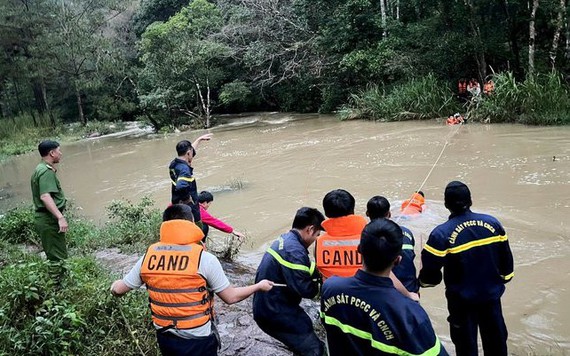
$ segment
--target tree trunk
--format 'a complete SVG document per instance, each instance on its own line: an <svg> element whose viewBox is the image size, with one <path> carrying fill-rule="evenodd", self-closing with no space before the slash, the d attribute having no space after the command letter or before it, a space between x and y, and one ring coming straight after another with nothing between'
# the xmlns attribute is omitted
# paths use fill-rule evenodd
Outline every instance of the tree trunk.
<svg viewBox="0 0 570 356"><path fill-rule="evenodd" d="M475 58L477 63L478 69L479 80L484 84L486 77L486 72L487 68L485 54L485 47L481 38L481 34L479 26L476 20L476 12L474 7L470 0L464 0L464 4L466 5L468 11L469 17L469 22L476 44L476 49Z"/></svg>
<svg viewBox="0 0 570 356"><path fill-rule="evenodd" d="M386 30L387 25L387 21L386 8L385 0L380 0L381 19L382 33L382 37L385 38L386 38L387 34L387 28Z"/></svg>
<svg viewBox="0 0 570 356"><path fill-rule="evenodd" d="M503 8L507 20L509 37L509 46L513 60L513 71L518 78L523 72L521 68L520 57L520 49L518 44L518 40L517 31L514 24L513 17L510 12L510 6L508 0L504 0L502 3Z"/></svg>
<svg viewBox="0 0 570 356"><path fill-rule="evenodd" d="M41 81L41 88L43 100L45 104L45 107L49 117L51 125L55 128L57 124L56 123L54 116L51 110L47 96L47 92L44 78L42 76Z"/></svg>
<svg viewBox="0 0 570 356"><path fill-rule="evenodd" d="M16 97L16 101L18 109L18 112L20 115L24 113L23 109L22 108L22 104L21 102L19 88L17 82L15 78L13 78L13 81L14 93Z"/></svg>
<svg viewBox="0 0 570 356"><path fill-rule="evenodd" d="M534 61L535 57L535 47L536 31L535 26L536 12L538 8L539 4L539 0L533 0L533 2L530 19L529 26L529 40L528 63L528 75L531 76L534 74L535 69L535 65Z"/></svg>
<svg viewBox="0 0 570 356"><path fill-rule="evenodd" d="M83 105L81 97L81 94L79 89L78 84L75 84L75 90L78 108L78 111L80 120L84 127L87 123L86 118L83 111Z"/></svg>
<svg viewBox="0 0 570 356"><path fill-rule="evenodd" d="M196 85L197 90L204 115L204 128L209 128L210 122L210 92L209 81L207 81L207 97L206 102L201 92L201 88L198 82L196 81L195 85Z"/></svg>
<svg viewBox="0 0 570 356"><path fill-rule="evenodd" d="M566 0L560 0L558 12L556 21L555 25L556 25L555 31L551 48L549 55L550 64L553 72L556 70L555 65L557 53L559 39L562 28L564 21L564 16L566 8Z"/></svg>
<svg viewBox="0 0 570 356"><path fill-rule="evenodd" d="M400 18L400 0L397 0L396 5L396 18L399 22Z"/></svg>

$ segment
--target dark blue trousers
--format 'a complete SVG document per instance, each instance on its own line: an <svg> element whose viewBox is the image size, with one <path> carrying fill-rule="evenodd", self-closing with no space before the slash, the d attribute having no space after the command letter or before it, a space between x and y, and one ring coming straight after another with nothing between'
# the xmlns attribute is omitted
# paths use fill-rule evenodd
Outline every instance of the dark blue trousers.
<svg viewBox="0 0 570 356"><path fill-rule="evenodd" d="M157 339L162 356L188 356L205 355L203 356L217 355L218 347L218 341L216 336L213 332L210 336L189 339L181 338L169 332L157 332Z"/></svg>
<svg viewBox="0 0 570 356"><path fill-rule="evenodd" d="M456 349L456 356L478 356L477 337L477 332L479 328L481 336L484 354L495 356L507 356L507 342L508 334L505 322L503 317L500 299L480 303L476 303L465 301L453 296L447 295L448 307L449 314L448 321L450 325L450 335Z"/></svg>
<svg viewBox="0 0 570 356"><path fill-rule="evenodd" d="M310 332L302 333L295 330L294 326L290 326L286 329L280 327L275 323L268 323L255 320L258 325L265 333L286 345L295 355L308 356L320 356L324 354L324 344L312 329L312 323Z"/></svg>

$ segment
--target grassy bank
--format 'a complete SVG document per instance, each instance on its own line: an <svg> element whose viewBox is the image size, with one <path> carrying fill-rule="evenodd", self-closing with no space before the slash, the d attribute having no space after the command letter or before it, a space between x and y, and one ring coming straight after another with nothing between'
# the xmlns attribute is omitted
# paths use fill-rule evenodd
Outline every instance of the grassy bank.
<svg viewBox="0 0 570 356"><path fill-rule="evenodd" d="M120 201L112 202L107 208L109 221L100 228L79 216L69 216L70 227L66 236L71 256L67 265L67 274L62 278L61 286L57 286L50 276L49 264L36 253L28 251L21 246L39 245L39 239L33 227L33 209L28 206L20 206L9 211L0 220L0 354L39 354L114 355L158 355L153 327L150 323L147 294L142 292L130 293L119 300L110 295L109 288L112 280L119 277L100 266L93 256L96 251L113 247L119 248L122 252L142 254L150 244L158 241L158 231L161 220L161 210L154 208L154 202L147 197L138 202ZM229 243L227 247L235 254L239 249ZM74 212L72 206L68 211ZM221 255L228 254L220 251Z"/></svg>
<svg viewBox="0 0 570 356"><path fill-rule="evenodd" d="M84 126L76 123L72 124L59 124L53 127L47 117L36 117L36 121L29 115L21 115L21 116L9 119L0 119L0 161L12 156L22 154L36 150L38 143L45 139L55 139L64 142L75 141L93 135L104 135L124 130L125 124L122 122L111 122L93 121Z"/></svg>
<svg viewBox="0 0 570 356"><path fill-rule="evenodd" d="M471 120L490 123L504 122L537 125L570 125L570 89L559 73L530 77L523 81L517 81L511 73L500 73L493 76L495 89L492 95L482 97L470 105L461 105L456 99L454 94L447 84L441 82L431 75L420 79L414 79L406 83L390 88L375 86L351 96L350 103L339 112L342 119L357 118L384 121L395 121L419 119L430 119L447 116L455 112L468 113Z"/></svg>

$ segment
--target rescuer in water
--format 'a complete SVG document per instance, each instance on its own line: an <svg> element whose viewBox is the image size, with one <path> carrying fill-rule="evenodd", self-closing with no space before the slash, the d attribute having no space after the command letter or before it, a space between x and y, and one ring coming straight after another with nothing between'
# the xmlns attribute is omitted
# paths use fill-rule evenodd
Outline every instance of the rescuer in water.
<svg viewBox="0 0 570 356"><path fill-rule="evenodd" d="M160 230L160 241L150 246L145 254L122 280L116 280L111 287L111 293L117 297L145 284L149 295L149 302L152 314L152 320L157 332L157 341L163 355L216 355L220 344L213 320L213 293L217 294L226 304L233 304L239 302L256 292L272 290L273 282L264 279L255 284L245 287L235 287L231 286L217 258L204 250L201 241L204 233L193 221L192 208L184 204L175 204L165 210Z"/></svg>
<svg viewBox="0 0 570 356"><path fill-rule="evenodd" d="M410 198L406 200L401 204L400 211L401 215L414 215L421 214L425 207L425 194L421 191L416 191Z"/></svg>

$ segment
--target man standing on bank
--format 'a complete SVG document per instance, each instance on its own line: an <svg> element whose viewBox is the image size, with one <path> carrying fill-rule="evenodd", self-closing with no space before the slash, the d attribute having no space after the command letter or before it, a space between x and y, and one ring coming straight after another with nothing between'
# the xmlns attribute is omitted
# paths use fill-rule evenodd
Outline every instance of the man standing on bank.
<svg viewBox="0 0 570 356"><path fill-rule="evenodd" d="M31 186L33 202L35 210L34 219L36 230L41 239L42 246L48 260L52 262L60 262L68 258L68 253L66 245L65 234L68 229L68 224L63 214L66 204L66 199L56 174L57 170L55 166L60 162L62 155L61 149L59 143L55 141L47 140L39 143L38 150L42 158L42 162L38 164L31 178Z"/></svg>
<svg viewBox="0 0 570 356"><path fill-rule="evenodd" d="M256 282L266 278L276 283L275 288L266 293L255 293L253 301L253 315L257 324L265 333L282 342L297 355L306 356L321 356L324 352L324 343L317 337L310 318L300 305L302 298L313 298L319 293L318 279L319 275L314 263L310 262L308 247L314 243L322 229L321 224L325 217L315 208L303 207L297 211L290 231L280 236L268 249L262 259L257 271Z"/></svg>
<svg viewBox="0 0 570 356"><path fill-rule="evenodd" d="M444 193L445 205L451 214L447 222L436 227L431 233L422 253L422 268L419 275L420 284L423 288L438 285L442 279L441 269L443 266L449 315L450 334L458 356L472 356L478 354L477 337L478 327L480 332L485 355L507 356L507 329L503 318L500 298L506 289L504 285L514 277L514 262L505 230L497 219L491 216L472 212L470 208L472 204L470 189L463 183L458 181L452 181L447 186Z"/></svg>
<svg viewBox="0 0 570 356"><path fill-rule="evenodd" d="M207 141L211 139L212 134L206 134L201 136L192 143L187 140L180 141L176 146L177 156L169 165L169 173L172 184L171 189L171 204L188 204L192 209L195 224L202 229L202 224L198 200L198 191L196 181L193 175L193 168L191 164L193 159L196 155L196 149L201 141Z"/></svg>

